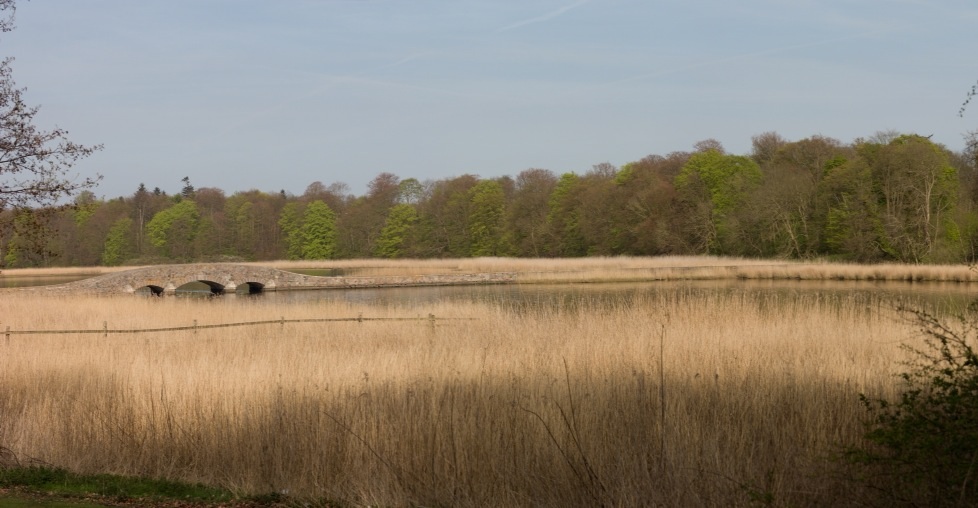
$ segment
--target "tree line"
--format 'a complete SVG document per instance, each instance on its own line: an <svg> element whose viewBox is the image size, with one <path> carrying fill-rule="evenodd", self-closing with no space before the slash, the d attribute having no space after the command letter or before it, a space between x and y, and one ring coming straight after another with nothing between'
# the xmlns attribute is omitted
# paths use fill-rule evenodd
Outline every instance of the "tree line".
<svg viewBox="0 0 978 508"><path fill-rule="evenodd" d="M978 152L975 133L968 134L968 148L958 154L918 134L881 133L846 144L823 135L790 142L774 132L754 136L750 154L732 155L713 139L697 143L692 150L651 156L617 167L604 163L583 172L555 173L546 169L527 169L514 177L484 178L469 174L438 180L422 180L381 173L371 181L365 195L352 195L345 184L312 182L301 195L253 190L228 195L219 188L194 188L188 177L174 194L141 185L132 195L100 200L88 190L76 195L73 207L9 207L0 212L0 259L5 267L112 265L231 260L476 257L480 256L569 257L604 255L678 255L699 254L800 259L823 258L865 262L974 262L978 257Z"/></svg>

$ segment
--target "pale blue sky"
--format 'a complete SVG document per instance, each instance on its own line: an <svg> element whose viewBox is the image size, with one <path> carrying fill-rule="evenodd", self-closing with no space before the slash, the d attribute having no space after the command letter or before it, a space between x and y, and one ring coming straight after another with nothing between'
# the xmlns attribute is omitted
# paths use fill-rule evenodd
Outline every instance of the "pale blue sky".
<svg viewBox="0 0 978 508"><path fill-rule="evenodd" d="M73 141L105 144L105 150L77 165L78 173L105 175L95 194L109 198L132 194L140 182L174 193L186 175L196 187L220 187L228 193L252 189L300 194L313 181L348 183L353 194L364 194L366 183L382 171L425 181L469 173L487 177L514 175L530 167L582 173L602 161L618 166L648 155L690 149L699 139L716 138L732 153L749 154L752 135L774 130L791 141L819 134L849 142L887 129L925 134L955 150L963 148L962 133L978 128L978 108L957 117L958 108L978 76L978 4L972 0L919 1L915 0L565 0L421 0L20 0L14 32L0 36L1 56L15 56L14 75L29 103L41 105L40 124L67 128Z"/></svg>

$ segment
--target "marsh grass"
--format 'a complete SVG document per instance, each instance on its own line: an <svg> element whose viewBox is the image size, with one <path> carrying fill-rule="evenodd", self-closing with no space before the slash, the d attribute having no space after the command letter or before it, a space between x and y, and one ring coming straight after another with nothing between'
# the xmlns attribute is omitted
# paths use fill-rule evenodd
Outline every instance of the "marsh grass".
<svg viewBox="0 0 978 508"><path fill-rule="evenodd" d="M659 257L597 257L566 259L483 258L461 259L401 260L337 260L317 262L301 261L275 262L266 264L283 270L308 269L340 269L350 275L385 275L496 272L516 272L520 283L547 282L588 282L711 279L792 280L831 281L972 282L978 282L978 272L965 265L931 265L885 264L867 265L813 261L809 262L765 259L752 259L706 256L663 256Z"/></svg>
<svg viewBox="0 0 978 508"><path fill-rule="evenodd" d="M862 495L827 458L863 438L861 392L892 395L900 347L912 331L884 306L806 296L715 294L678 290L618 304L519 310L480 304L439 304L423 310L444 317L474 317L440 324L387 322L269 325L148 335L37 335L0 338L0 443L21 455L81 473L113 473L218 485L242 494L277 492L303 498L388 506L511 506L750 505L826 505L852 503ZM334 317L412 317L418 309L315 302L280 305L216 300L40 297L0 291L0 326L16 329L98 329L108 320L117 329L262 320Z"/></svg>
<svg viewBox="0 0 978 508"><path fill-rule="evenodd" d="M145 504L166 504L194 502L215 504L231 502L234 498L233 493L212 487L159 480L116 476L100 474L82 476L63 469L47 467L39 465L21 466L3 465L0 469L0 489L21 488L28 488L35 492L43 493L45 498L73 499L73 502L58 503L55 499L49 499L44 503L35 502L12 506L81 506L80 499L96 496L107 501L123 502ZM7 495L0 495L0 506L8 506L2 501ZM85 506L107 506L107 504L99 503Z"/></svg>
<svg viewBox="0 0 978 508"><path fill-rule="evenodd" d="M960 283L978 282L978 272L967 265L911 265L898 263L869 265L827 262L818 260L802 261L736 258L711 256L681 256L631 257L623 256L562 259L524 258L407 259L367 259L306 261L278 261L243 263L276 268L288 271L319 270L338 270L349 276L368 276L446 274L492 272L515 272L519 283L588 282L676 280L708 280L731 279L766 280L940 282ZM79 275L101 275L138 267L75 267L7 269L0 272L0 277L53 277Z"/></svg>

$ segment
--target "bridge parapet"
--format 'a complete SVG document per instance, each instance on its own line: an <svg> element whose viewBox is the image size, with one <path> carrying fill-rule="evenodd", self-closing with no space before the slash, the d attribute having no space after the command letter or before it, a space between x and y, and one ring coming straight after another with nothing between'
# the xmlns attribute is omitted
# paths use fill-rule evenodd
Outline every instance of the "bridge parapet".
<svg viewBox="0 0 978 508"><path fill-rule="evenodd" d="M398 276L358 277L328 277L304 275L261 266L226 263L199 263L195 264L153 266L113 273L57 286L44 286L33 289L71 293L130 294L147 287L156 295L174 294L179 287L191 282L202 282L208 285L213 293L235 292L243 285L247 285L250 292L314 289L338 289L419 286L491 284L503 284L516 282L516 274L512 272Z"/></svg>

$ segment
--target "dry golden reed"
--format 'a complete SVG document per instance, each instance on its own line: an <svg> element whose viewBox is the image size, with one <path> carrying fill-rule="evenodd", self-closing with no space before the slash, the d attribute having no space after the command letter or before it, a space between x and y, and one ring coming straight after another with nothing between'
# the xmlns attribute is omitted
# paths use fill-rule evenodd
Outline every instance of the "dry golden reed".
<svg viewBox="0 0 978 508"><path fill-rule="evenodd" d="M338 269L350 275L385 275L488 272L516 272L520 282L627 281L709 279L860 280L864 281L959 282L978 282L978 271L967 265L912 265L897 263L868 265L819 261L802 261L736 258L712 256L679 256L633 257L624 256L561 259L492 258L406 260L336 260L316 262L304 261L282 261L267 263L255 263L285 270L306 269Z"/></svg>
<svg viewBox="0 0 978 508"><path fill-rule="evenodd" d="M855 488L828 458L846 444L859 442L862 431L858 393L892 394L902 341L914 331L883 305L818 297L817 293L788 298L776 294L708 293L682 290L615 302L585 302L576 307L547 308L470 304L438 304L423 308L315 302L274 304L262 300L155 298L59 298L0 291L0 330L138 328L321 317L403 317L476 318L468 320L291 324L130 335L13 335L0 339L0 443L18 454L82 472L106 472L197 481L226 486L243 493L285 492L293 496L381 506L736 506L768 499L779 505L839 505L856 499Z"/></svg>
<svg viewBox="0 0 978 508"><path fill-rule="evenodd" d="M243 263L289 270L337 270L346 275L363 276L406 275L499 272L515 272L520 283L686 280L746 279L757 280L808 280L893 281L916 282L978 282L978 271L967 265L915 265L896 263L870 265L826 262L819 260L804 261L738 258L714 256L668 256L646 257L619 256L564 259L534 258L499 258L495 257L454 259L362 259L310 261L276 261ZM7 269L0 271L0 278L31 277L95 276L138 267L62 267L45 268Z"/></svg>

